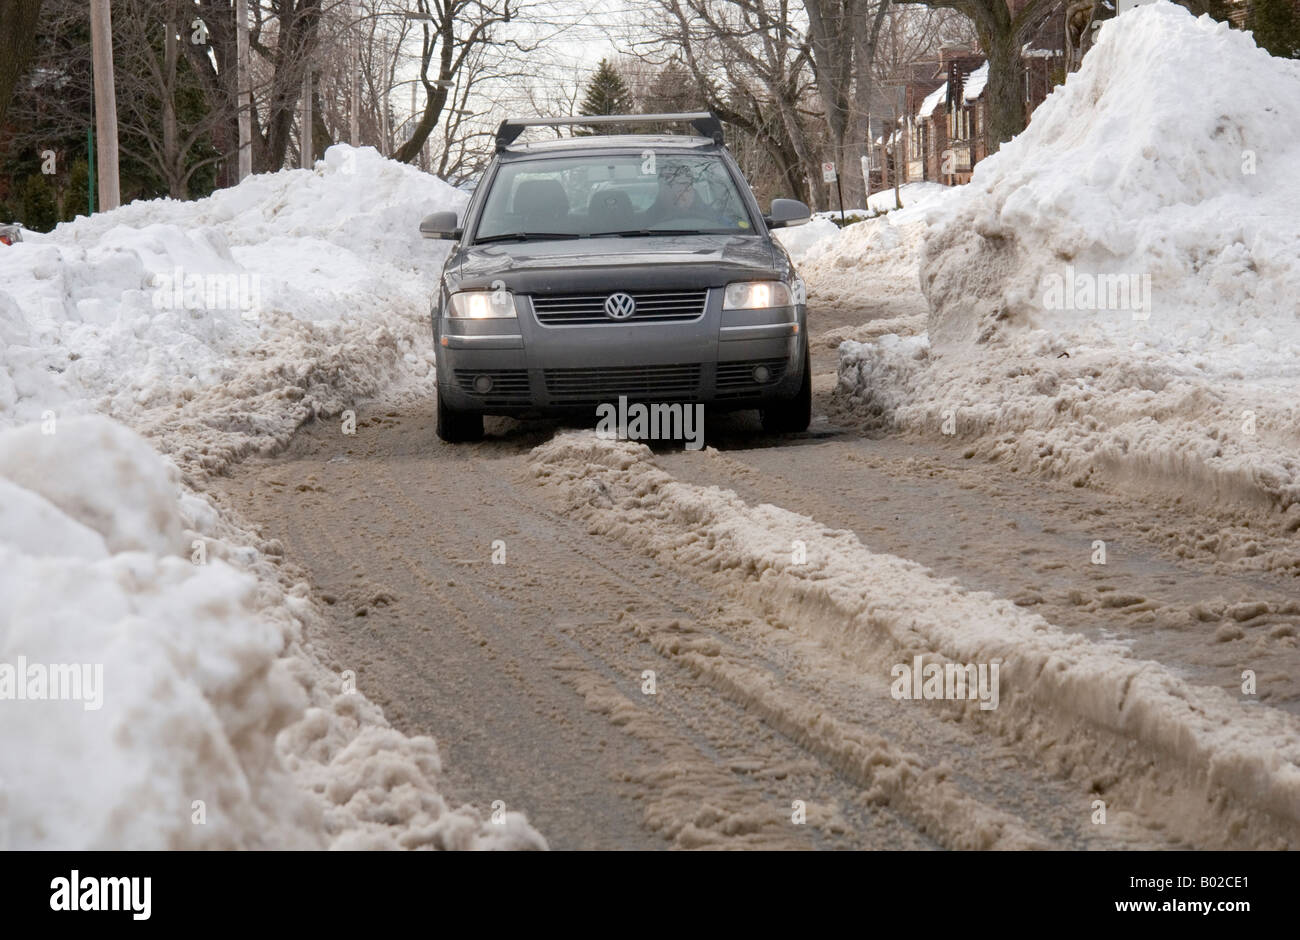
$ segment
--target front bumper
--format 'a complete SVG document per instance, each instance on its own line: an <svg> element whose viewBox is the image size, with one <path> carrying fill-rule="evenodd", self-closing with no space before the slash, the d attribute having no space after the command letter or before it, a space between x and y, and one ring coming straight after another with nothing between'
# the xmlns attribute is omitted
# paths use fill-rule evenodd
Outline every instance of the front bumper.
<svg viewBox="0 0 1300 940"><path fill-rule="evenodd" d="M549 326L538 320L529 295L515 295L517 319L478 320L438 319L435 324L439 392L448 406L461 411L520 416L592 411L598 404L626 396L630 401L702 403L718 409L761 407L766 402L794 397L802 379L805 314L803 306L741 311L722 311L722 289L709 289L702 315L690 320L638 323L633 321Z"/></svg>

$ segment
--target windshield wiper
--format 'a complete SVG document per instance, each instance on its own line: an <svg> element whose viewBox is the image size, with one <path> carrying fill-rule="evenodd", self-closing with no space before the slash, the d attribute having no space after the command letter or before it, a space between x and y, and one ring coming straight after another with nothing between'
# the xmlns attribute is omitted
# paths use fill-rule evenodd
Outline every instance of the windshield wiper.
<svg viewBox="0 0 1300 940"><path fill-rule="evenodd" d="M653 236L708 235L717 234L739 234L731 230L711 229L633 229L625 230L593 233L588 237L630 237Z"/></svg>
<svg viewBox="0 0 1300 940"><path fill-rule="evenodd" d="M525 232L514 232L475 238L474 244L479 244L512 240L539 240L572 239L580 237L579 235L572 233Z"/></svg>

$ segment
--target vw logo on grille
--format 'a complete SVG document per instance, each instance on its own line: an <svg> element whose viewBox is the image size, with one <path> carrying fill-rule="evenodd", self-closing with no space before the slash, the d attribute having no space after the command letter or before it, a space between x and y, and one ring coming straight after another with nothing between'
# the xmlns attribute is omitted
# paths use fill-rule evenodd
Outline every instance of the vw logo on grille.
<svg viewBox="0 0 1300 940"><path fill-rule="evenodd" d="M634 298L625 292L618 292L608 296L604 303L605 314L610 318L616 320L624 320L631 317L635 311L636 306Z"/></svg>

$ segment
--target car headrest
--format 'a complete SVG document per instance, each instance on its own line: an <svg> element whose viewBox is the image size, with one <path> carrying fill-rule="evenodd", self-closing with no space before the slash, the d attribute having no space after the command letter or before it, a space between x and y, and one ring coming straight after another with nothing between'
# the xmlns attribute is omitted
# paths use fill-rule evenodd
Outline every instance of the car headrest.
<svg viewBox="0 0 1300 940"><path fill-rule="evenodd" d="M626 228L630 226L633 215L631 200L626 192L619 190L608 189L594 191L589 199L588 216L594 225L603 228Z"/></svg>
<svg viewBox="0 0 1300 940"><path fill-rule="evenodd" d="M567 215L569 209L568 200L563 187L558 180L525 180L519 184L514 197L514 212L519 215L530 216L544 215L559 218Z"/></svg>

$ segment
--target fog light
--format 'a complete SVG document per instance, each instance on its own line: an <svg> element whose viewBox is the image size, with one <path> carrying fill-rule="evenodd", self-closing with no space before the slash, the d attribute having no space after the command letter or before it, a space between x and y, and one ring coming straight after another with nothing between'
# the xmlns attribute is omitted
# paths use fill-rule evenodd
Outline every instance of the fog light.
<svg viewBox="0 0 1300 940"><path fill-rule="evenodd" d="M752 372L752 376L755 382L759 384L764 384L770 379L771 375L769 368L763 365L758 365L753 368Z"/></svg>
<svg viewBox="0 0 1300 940"><path fill-rule="evenodd" d="M474 390L480 394L485 394L491 391L493 387L493 381L491 377L487 375L479 375L474 379L473 386Z"/></svg>

